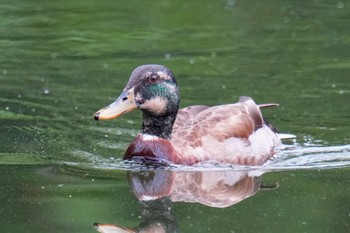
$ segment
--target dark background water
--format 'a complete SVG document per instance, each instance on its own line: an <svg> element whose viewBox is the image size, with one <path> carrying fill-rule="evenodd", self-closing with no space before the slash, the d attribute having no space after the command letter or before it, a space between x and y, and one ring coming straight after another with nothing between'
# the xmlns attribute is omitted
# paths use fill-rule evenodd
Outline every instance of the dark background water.
<svg viewBox="0 0 350 233"><path fill-rule="evenodd" d="M347 232L350 221L349 168L350 120L350 4L346 1L221 1L40 1L1 1L0 5L0 169L1 173L0 206L1 232L95 232L91 226L95 222L112 223L130 227L138 225L142 220L142 205L132 192L126 180L126 171L121 169L119 159L139 129L141 117L139 112L133 112L117 120L108 122L96 122L91 118L93 113L116 98L125 85L132 70L140 64L159 63L168 66L176 75L181 91L181 105L230 103L236 101L240 95L251 95L258 103L279 102L280 108L264 110L264 116L281 131L295 134L297 138L292 151L277 158L275 166L289 169L265 174L261 183L278 184L278 188L260 191L255 196L228 208L220 209L189 203L176 203L172 206L180 232Z"/></svg>

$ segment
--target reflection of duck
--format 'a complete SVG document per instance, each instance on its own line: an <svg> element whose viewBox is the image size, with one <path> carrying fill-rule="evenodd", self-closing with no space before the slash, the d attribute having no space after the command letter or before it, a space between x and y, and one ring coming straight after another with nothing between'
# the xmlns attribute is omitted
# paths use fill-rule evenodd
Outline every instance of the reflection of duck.
<svg viewBox="0 0 350 233"><path fill-rule="evenodd" d="M260 177L262 173L257 173L245 171L187 171L155 170L153 171L128 171L128 177L129 183L133 192L141 202L143 207L143 222L137 227L132 229L128 228L124 228L116 225L102 224L95 224L96 228L105 233L110 232L177 232L175 229L177 225L174 216L174 212L170 200L173 202L185 202L198 203L212 207L225 208L233 205L257 193L261 183Z"/></svg>
<svg viewBox="0 0 350 233"><path fill-rule="evenodd" d="M247 171L188 171L154 170L145 172L135 171L128 172L128 177L129 183L134 193L139 200L144 201L153 200L169 196L173 202L185 202L198 203L213 207L224 208L235 204L255 194L259 189L261 181L260 176L263 173L255 174L251 174Z"/></svg>
<svg viewBox="0 0 350 233"><path fill-rule="evenodd" d="M133 228L128 228L116 225L110 224L103 224L95 223L94 226L97 230L103 233L134 233L138 232L147 233L174 233L179 232L178 226L175 217L174 209L172 203L169 198L165 197L166 198L162 198L145 202L141 202L142 212L142 221L137 227Z"/></svg>
<svg viewBox="0 0 350 233"><path fill-rule="evenodd" d="M114 103L94 114L96 120L112 119L136 108L142 109L143 115L142 129L125 153L124 159L130 159L136 157L148 158L160 160L167 160L179 164L192 164L202 161L211 160L246 165L260 165L273 156L276 147L280 142L274 129L264 121L259 107L275 106L275 104L258 105L249 97L241 97L238 103L211 107L207 106L192 106L178 110L180 98L176 80L171 71L162 65L143 65L134 70L123 92Z"/></svg>

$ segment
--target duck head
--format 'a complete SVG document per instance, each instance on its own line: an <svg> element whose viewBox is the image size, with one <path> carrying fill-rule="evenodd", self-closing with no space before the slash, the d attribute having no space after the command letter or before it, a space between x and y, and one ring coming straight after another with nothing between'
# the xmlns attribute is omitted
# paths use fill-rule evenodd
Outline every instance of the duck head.
<svg viewBox="0 0 350 233"><path fill-rule="evenodd" d="M177 83L174 75L169 69L161 65L143 65L138 67L133 71L127 84L120 96L111 104L95 113L93 118L96 120L105 120L117 118L125 113L133 110L137 108L143 112L143 122L141 130L141 134L155 136L164 139L170 139L173 124L176 118L177 110L178 112L180 98Z"/></svg>

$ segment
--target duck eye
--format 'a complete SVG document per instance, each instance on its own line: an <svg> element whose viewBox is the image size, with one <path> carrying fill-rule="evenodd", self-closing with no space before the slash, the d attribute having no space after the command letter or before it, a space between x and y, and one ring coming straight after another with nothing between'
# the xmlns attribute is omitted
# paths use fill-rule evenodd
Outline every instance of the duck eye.
<svg viewBox="0 0 350 233"><path fill-rule="evenodd" d="M149 78L149 82L152 83L154 83L158 81L159 77L158 75L151 75Z"/></svg>

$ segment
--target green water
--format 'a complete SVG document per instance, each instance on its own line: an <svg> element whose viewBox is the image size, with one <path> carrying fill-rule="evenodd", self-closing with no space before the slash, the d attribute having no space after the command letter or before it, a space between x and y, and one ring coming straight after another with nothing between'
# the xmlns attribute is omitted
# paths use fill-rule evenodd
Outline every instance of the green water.
<svg viewBox="0 0 350 233"><path fill-rule="evenodd" d="M146 213L157 216L157 208L171 209L165 216L170 231L191 232L348 232L350 220L350 186L349 181L350 165L350 4L346 1L240 1L236 0L218 1L41 1L1 0L0 5L0 180L0 232L96 232L92 226L94 222L108 223L131 227L154 221ZM181 106L200 104L216 104L234 102L241 95L249 95L259 103L279 102L280 108L263 110L264 116L282 132L295 134L297 138L287 152L281 152L268 168L271 172L264 174L256 187L263 187L255 195L230 207L216 208L196 203L161 201L148 208L137 199L120 158L140 128L141 114L135 111L114 121L94 122L92 114L116 98L124 87L132 70L140 64L159 63L171 68L177 78L181 93ZM237 172L230 168L224 170L230 174Z"/></svg>

